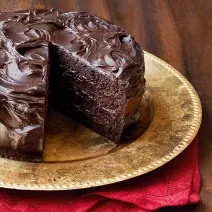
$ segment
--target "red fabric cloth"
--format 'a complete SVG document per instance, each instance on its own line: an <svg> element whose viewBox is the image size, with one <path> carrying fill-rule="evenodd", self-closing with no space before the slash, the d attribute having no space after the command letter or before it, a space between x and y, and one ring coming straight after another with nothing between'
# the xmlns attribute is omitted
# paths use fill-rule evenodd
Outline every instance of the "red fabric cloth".
<svg viewBox="0 0 212 212"><path fill-rule="evenodd" d="M176 158L164 166L148 174L123 182L107 186L90 189L75 191L42 192L9 190L5 189L0 190L0 211L3 212L60 212L107 212L141 212L157 210L162 207L171 206L180 206L182 205L198 203L199 199L200 179L198 164L198 142L196 138L188 148Z"/></svg>

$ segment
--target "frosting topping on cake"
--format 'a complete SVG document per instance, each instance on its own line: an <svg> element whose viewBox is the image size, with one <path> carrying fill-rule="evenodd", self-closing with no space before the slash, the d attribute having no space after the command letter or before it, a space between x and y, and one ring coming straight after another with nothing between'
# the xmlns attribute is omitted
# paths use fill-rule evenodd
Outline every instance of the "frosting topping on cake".
<svg viewBox="0 0 212 212"><path fill-rule="evenodd" d="M114 72L117 76L121 74L123 70L129 66L142 65L141 63L142 51L135 41L133 37L122 29L100 18L85 12L73 12L62 14L53 10L49 11L41 10L34 10L11 14L11 18L3 23L3 27L4 35L15 43L15 48L18 50L26 46L29 48L35 46L45 44L51 41L52 42L63 47L77 56L83 58L93 66L100 67L102 70Z"/></svg>

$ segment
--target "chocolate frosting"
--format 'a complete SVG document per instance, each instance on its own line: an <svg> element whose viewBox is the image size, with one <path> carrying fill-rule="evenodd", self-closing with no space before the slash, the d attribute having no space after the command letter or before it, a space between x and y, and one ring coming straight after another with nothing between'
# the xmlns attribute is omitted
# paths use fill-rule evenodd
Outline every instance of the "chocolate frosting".
<svg viewBox="0 0 212 212"><path fill-rule="evenodd" d="M135 65L143 66L142 51L131 35L119 27L108 22L98 17L85 12L73 12L61 14L53 10L49 11L41 10L33 10L24 12L12 13L11 17L6 17L10 20L0 22L5 36L13 42L17 51L25 46L29 48L37 47L38 45L47 44L50 42L62 46L68 51L83 59L88 62L93 66L101 68L103 70L115 73L117 77L122 74L123 70L130 66Z"/></svg>
<svg viewBox="0 0 212 212"><path fill-rule="evenodd" d="M46 115L46 108L48 65L48 47L49 43L59 46L77 58L101 72L123 81L129 94L128 101L133 102L140 100L144 87L140 80L140 71L144 72L144 64L143 53L140 47L131 35L119 27L108 22L99 17L90 14L86 12L78 12L62 13L52 10L32 10L9 13L0 13L0 148L12 148L18 152L22 152L25 154L40 154L43 150L44 126L44 122ZM127 113L131 112L135 114L139 110L128 106ZM136 78L139 74L139 80Z"/></svg>

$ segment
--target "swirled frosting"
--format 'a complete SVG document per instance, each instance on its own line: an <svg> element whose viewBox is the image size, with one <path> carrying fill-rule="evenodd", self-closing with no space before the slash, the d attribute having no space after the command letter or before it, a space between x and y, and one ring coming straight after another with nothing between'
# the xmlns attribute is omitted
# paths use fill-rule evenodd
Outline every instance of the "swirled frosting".
<svg viewBox="0 0 212 212"><path fill-rule="evenodd" d="M12 156L17 157L21 154L39 155L43 152L44 124L46 116L47 89L48 85L49 44L58 46L82 61L89 66L99 71L103 74L110 75L114 78L122 79L129 94L127 102L139 102L143 93L144 85L140 79L143 80L144 66L143 53L140 47L131 35L119 27L86 12L78 12L62 13L52 10L31 10L9 13L0 13L0 149L13 149ZM128 113L136 114L138 107L131 107L129 103L127 106ZM139 80L135 77L139 76Z"/></svg>

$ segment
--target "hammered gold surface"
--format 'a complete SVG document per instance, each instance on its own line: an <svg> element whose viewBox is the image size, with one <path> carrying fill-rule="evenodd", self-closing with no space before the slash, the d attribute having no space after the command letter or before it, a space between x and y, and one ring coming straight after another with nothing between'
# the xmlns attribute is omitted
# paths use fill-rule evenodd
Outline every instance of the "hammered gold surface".
<svg viewBox="0 0 212 212"><path fill-rule="evenodd" d="M114 144L109 142L105 139L89 130L73 122L68 120L61 122L59 115L51 116L55 124L51 125L49 129L53 133L48 133L44 158L45 162L41 163L35 163L19 162L0 158L0 187L34 190L60 190L85 188L108 184L128 179L148 172L161 166L171 160L186 148L197 134L201 121L202 114L200 101L195 91L188 81L178 72L166 63L150 54L145 52L146 74L148 93L145 94L145 101L149 102L150 95L152 97L154 108L154 116L150 125L143 135L133 142L123 145L117 148ZM148 103L143 110L152 113Z"/></svg>

